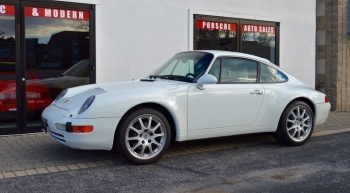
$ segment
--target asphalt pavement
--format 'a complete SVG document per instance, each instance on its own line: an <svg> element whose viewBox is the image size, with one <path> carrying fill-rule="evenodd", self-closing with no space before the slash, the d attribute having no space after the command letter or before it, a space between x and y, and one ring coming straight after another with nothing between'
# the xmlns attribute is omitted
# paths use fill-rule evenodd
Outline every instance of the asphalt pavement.
<svg viewBox="0 0 350 193"><path fill-rule="evenodd" d="M291 191L287 189L277 189L285 187L296 188L300 186L305 188L305 184L310 184L314 178L319 179L316 175L321 175L322 179L333 176L328 183L320 184L322 188L332 186L336 192L342 190L332 185L346 188L350 181L348 170L342 163L348 162L348 152L338 153L337 148L348 151L347 138L350 132L350 112L331 112L325 124L316 126L310 141L302 147L287 147L279 145L270 134L260 134L244 135L222 138L192 141L178 144L172 144L161 160L155 164L144 166L137 166L131 165L123 160L114 151L91 151L71 149L53 140L48 134L42 133L0 136L0 192L38 192L47 190L54 192L60 191L65 192L87 192L91 190L98 192L104 191L132 192L143 186L140 190L147 192L151 191L150 186L154 184L153 190L162 191L171 190L171 192L215 192L216 188L225 192L233 192L228 189L235 185L234 191L254 191L254 187L262 186L266 193L272 190ZM332 165L326 165L323 170L318 159L320 155L335 157ZM315 146L314 142L321 139L325 140L323 145ZM266 181L272 182L269 188L264 186ZM274 182L284 182L285 186L279 186ZM318 190L316 185L312 185L310 190ZM333 140L334 136L344 141ZM254 182L255 186L249 186L250 182ZM219 154L225 152L232 155ZM288 186L293 183L296 187ZM314 148L307 149L310 145ZM259 151L266 152L262 155ZM301 160L294 158L299 156ZM264 168L258 168L259 164ZM216 176L215 170L219 170ZM308 176L314 176L310 180ZM270 179L265 177L270 175ZM29 191L24 191L27 187Z"/></svg>
<svg viewBox="0 0 350 193"><path fill-rule="evenodd" d="M292 147L283 146L274 141L262 144L235 148L230 148L213 151L167 157L154 164L141 166L133 165L126 163L110 165L80 170L72 170L63 172L4 179L0 180L1 193L14 192L328 192L350 192L350 132L320 136L311 138L309 142L302 146Z"/></svg>

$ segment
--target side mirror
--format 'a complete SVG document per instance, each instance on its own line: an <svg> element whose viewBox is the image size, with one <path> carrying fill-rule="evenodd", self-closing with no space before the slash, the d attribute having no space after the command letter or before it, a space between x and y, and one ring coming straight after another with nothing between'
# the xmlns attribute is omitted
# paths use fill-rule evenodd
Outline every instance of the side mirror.
<svg viewBox="0 0 350 193"><path fill-rule="evenodd" d="M197 88L201 90L204 90L204 84L216 84L217 82L217 78L214 76L210 74L205 74L199 78L197 82Z"/></svg>

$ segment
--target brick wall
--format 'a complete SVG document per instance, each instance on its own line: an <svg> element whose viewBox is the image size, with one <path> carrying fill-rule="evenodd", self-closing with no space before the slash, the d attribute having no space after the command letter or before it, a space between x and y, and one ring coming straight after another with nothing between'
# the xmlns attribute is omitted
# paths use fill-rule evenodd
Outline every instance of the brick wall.
<svg viewBox="0 0 350 193"><path fill-rule="evenodd" d="M316 37L317 38L316 43L316 89L325 93L329 98L332 105L332 110L341 111L350 111L350 36L348 33L348 0L317 0L316 15L317 28Z"/></svg>

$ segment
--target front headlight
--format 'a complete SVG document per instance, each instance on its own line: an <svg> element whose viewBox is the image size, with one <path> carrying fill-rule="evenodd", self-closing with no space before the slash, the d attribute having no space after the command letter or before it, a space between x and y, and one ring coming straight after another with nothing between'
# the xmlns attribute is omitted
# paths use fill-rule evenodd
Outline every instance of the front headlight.
<svg viewBox="0 0 350 193"><path fill-rule="evenodd" d="M62 91L55 100L56 101L57 101L63 97L65 97L63 96L67 93L67 89L66 89Z"/></svg>
<svg viewBox="0 0 350 193"><path fill-rule="evenodd" d="M91 105L95 98L95 95L91 96L83 103L83 104L80 109L78 113L79 114L83 113L86 109L88 109L90 105Z"/></svg>

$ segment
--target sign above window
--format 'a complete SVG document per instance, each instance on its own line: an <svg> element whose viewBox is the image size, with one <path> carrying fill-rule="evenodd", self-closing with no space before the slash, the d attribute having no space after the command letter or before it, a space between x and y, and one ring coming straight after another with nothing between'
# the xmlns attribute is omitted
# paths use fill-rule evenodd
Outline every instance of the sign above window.
<svg viewBox="0 0 350 193"><path fill-rule="evenodd" d="M275 34L276 32L276 27L266 26L253 25L247 24L242 24L242 32L260 33L268 33Z"/></svg>
<svg viewBox="0 0 350 193"><path fill-rule="evenodd" d="M236 27L237 28L235 23L231 23L219 22L209 21L197 20L196 23L196 28L200 29L215 30L221 30L236 31Z"/></svg>
<svg viewBox="0 0 350 193"><path fill-rule="evenodd" d="M47 8L29 7L25 7L25 16L30 17L50 18L64 19L81 20L89 20L89 13L88 11L74 10L54 9L52 8Z"/></svg>
<svg viewBox="0 0 350 193"><path fill-rule="evenodd" d="M13 5L6 5L0 4L0 15L14 15L15 13L15 6Z"/></svg>

